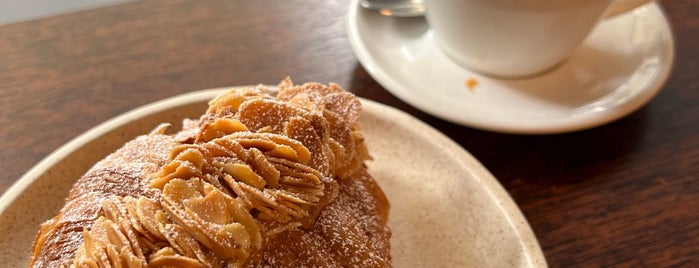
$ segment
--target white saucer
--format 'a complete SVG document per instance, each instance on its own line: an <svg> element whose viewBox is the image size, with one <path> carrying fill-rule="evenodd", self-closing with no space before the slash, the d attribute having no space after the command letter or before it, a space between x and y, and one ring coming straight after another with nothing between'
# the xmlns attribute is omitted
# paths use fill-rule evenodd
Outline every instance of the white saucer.
<svg viewBox="0 0 699 268"><path fill-rule="evenodd" d="M386 17L360 7L357 0L352 0L348 19L348 28L350 43L361 64L374 79L394 95L419 109L438 117L458 124L491 131L524 134L547 134L568 132L594 127L620 118L636 110L652 99L661 88L668 76L674 59L674 41L667 19L657 4L652 3L627 13L603 21L567 61L555 69L537 77L519 80L505 80L487 77L463 68L449 60L432 40L433 36L423 18L404 18Z"/></svg>

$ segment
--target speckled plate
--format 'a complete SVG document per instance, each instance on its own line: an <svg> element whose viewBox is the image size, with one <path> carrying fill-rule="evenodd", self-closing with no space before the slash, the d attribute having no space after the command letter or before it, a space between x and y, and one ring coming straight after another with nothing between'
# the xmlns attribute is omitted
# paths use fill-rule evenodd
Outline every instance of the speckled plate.
<svg viewBox="0 0 699 268"><path fill-rule="evenodd" d="M364 108L361 124L374 160L368 163L370 171L382 187L392 206L389 224L393 231L392 252L395 267L546 267L546 262L536 239L520 210L496 179L471 155L441 133L401 111L369 100L362 100ZM149 131L161 122L179 122L184 118L195 118L205 111L207 102L225 89L209 89L176 96L141 107L112 119L75 138L48 156L30 170L0 198L0 267L21 267L26 265L33 241L41 222L54 216L61 207L70 187L90 166L134 137Z"/></svg>

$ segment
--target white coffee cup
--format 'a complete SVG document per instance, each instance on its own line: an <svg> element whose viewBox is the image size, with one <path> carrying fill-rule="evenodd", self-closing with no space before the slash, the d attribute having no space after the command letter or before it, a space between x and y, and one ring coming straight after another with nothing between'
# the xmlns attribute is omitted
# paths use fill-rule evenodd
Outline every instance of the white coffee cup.
<svg viewBox="0 0 699 268"><path fill-rule="evenodd" d="M513 78L533 76L550 70L566 59L584 40L601 19L630 10L651 0L426 0L426 19L437 43L452 60L469 69L491 76Z"/></svg>

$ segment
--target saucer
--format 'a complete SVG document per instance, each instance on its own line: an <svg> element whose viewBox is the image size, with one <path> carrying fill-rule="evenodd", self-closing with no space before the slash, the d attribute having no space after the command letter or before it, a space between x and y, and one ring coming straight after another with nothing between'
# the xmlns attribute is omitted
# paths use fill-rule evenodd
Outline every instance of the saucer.
<svg viewBox="0 0 699 268"><path fill-rule="evenodd" d="M395 96L417 108L442 119L465 126L497 132L521 134L549 134L569 132L598 126L618 119L640 108L654 97L668 78L674 58L674 40L667 20L657 3L651 3L626 13L602 21L571 57L554 69L537 77L514 80L489 77L466 69L451 61L433 41L433 35L423 18L406 18L386 17L360 7L357 0L352 0L348 18L348 32L351 45L360 63L374 79Z"/></svg>

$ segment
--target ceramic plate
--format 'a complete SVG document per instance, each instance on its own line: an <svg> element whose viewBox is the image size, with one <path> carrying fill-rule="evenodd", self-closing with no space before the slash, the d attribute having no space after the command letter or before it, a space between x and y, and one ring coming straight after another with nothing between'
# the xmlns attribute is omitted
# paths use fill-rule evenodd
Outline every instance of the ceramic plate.
<svg viewBox="0 0 699 268"><path fill-rule="evenodd" d="M669 74L674 57L674 41L666 18L655 2L615 17L602 21L569 59L553 70L535 77L516 80L497 79L481 75L464 68L451 61L433 41L433 35L422 18L399 18L382 16L375 12L362 9L355 0L351 4L348 19L348 32L351 45L359 61L373 78L394 95L419 109L438 117L458 124L491 131L522 134L550 134L580 130L604 124L620 118L638 109L651 100L662 87Z"/></svg>
<svg viewBox="0 0 699 268"><path fill-rule="evenodd" d="M526 220L514 202L494 177L472 156L441 133L401 111L367 100L362 100L364 110L360 119L373 159L368 164L370 171L384 190L392 206L389 223L393 231L392 252L395 267L545 267L546 263L539 245ZM155 102L119 116L96 127L74 139L51 154L30 170L0 198L0 267L21 267L26 265L33 240L40 223L54 216L61 207L70 187L90 166L137 135L148 132L160 122L179 122L184 118L196 118L205 111L207 103L224 89L214 89L194 92Z"/></svg>

